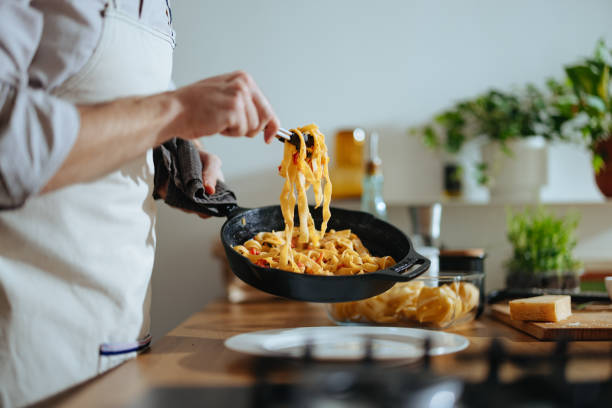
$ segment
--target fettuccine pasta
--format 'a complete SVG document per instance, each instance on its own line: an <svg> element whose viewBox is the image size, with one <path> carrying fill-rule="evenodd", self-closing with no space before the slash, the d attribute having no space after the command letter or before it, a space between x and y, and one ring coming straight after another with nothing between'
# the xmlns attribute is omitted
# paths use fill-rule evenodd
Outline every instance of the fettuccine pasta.
<svg viewBox="0 0 612 408"><path fill-rule="evenodd" d="M257 265L281 269L299 273L322 275L352 275L376 271L394 265L395 261L390 256L380 257L372 256L356 235L349 230L327 231L327 225L331 215L329 207L332 189L328 171L328 155L324 137L315 124L290 130L299 136L300 144L299 150L290 143L285 143L283 160L279 168L279 174L286 179L280 198L280 204L285 224L284 231L261 232L243 244L235 246L235 250ZM313 188L316 207L322 206L322 223L318 231L308 208L307 190ZM296 202L298 207L299 228L295 228L294 215ZM313 140L312 147L307 148L304 135L309 135Z"/></svg>

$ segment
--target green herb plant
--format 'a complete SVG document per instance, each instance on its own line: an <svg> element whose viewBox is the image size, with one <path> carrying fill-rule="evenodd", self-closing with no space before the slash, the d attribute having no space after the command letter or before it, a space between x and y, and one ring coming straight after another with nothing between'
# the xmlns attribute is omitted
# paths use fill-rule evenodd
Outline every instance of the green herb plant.
<svg viewBox="0 0 612 408"><path fill-rule="evenodd" d="M579 271L583 265L573 257L572 252L577 242L574 234L579 221L579 216L574 213L562 217L558 217L542 207L514 213L509 210L507 217L507 237L513 248L512 258L507 262L508 272L513 273L534 275L554 272L558 275Z"/></svg>

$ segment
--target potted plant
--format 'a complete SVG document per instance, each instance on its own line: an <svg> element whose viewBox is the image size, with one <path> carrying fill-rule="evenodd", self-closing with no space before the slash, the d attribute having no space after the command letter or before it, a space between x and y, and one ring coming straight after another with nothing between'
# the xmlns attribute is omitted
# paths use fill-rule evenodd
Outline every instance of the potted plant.
<svg viewBox="0 0 612 408"><path fill-rule="evenodd" d="M506 264L507 268L506 285L511 288L548 288L578 290L582 271L582 264L574 258L572 252L576 245L576 239L574 235L579 219L577 215L573 214L563 217L558 217L542 207L535 209L528 209L516 213L508 212L507 223L507 237L513 248L513 254Z"/></svg>
<svg viewBox="0 0 612 408"><path fill-rule="evenodd" d="M478 183L489 187L492 200L535 201L539 198L539 189L547 180L547 168L546 139L551 139L554 134L549 123L550 117L546 111L548 107L545 95L532 85L528 85L524 89L514 92L505 92L498 90L491 90L472 99L462 101L436 116L434 122L415 131L422 135L424 143L431 148L442 150L452 155L458 154L467 141L477 139L482 141L482 161L476 163L476 175Z"/></svg>
<svg viewBox="0 0 612 408"><path fill-rule="evenodd" d="M574 64L566 66L567 82L562 84L551 81L551 88L555 88L555 98L552 104L561 120L556 123L558 131L567 138L574 139L579 139L592 151L592 160L597 186L606 197L612 197L612 109L610 71L612 64L612 49L608 49L604 41L600 40L597 44L593 57L585 58Z"/></svg>

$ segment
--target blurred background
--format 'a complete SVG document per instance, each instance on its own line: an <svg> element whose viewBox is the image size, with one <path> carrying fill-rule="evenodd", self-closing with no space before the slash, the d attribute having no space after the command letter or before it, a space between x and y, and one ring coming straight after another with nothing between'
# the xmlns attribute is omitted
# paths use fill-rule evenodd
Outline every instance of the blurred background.
<svg viewBox="0 0 612 408"><path fill-rule="evenodd" d="M379 133L384 185L383 193L390 221L410 233L409 206L443 201L440 241L447 247L464 248L477 247L486 249L487 289L503 286L503 261L512 251L505 235L507 202L491 202L486 189L467 176L463 178L463 194L460 200L444 199L443 154L427 148L420 137L410 134L410 129L428 122L438 113L462 99L471 98L492 88L508 91L529 83L544 87L547 78L563 79L565 66L593 53L598 38L612 44L612 2L606 0L572 1L568 0L462 1L385 1L313 0L306 2L272 0L262 1L235 0L215 1L182 0L173 2L173 22L177 35L173 79L177 86L240 68L250 73L267 96L286 129L315 122L326 136L333 164L335 153L334 135L341 129L361 128ZM203 220L159 205L158 249L153 277L153 335L158 337L212 300L225 294L220 262L211 254L224 219ZM546 180L536 201L546 204L558 214L573 208L581 214L576 255L587 262L602 264L612 259L612 205L595 185L590 152L580 145L552 141L547 145ZM221 157L227 182L234 190L242 207L277 204L282 181L275 171L281 159L282 144L265 145L261 136L251 140L215 136L202 139L205 147ZM354 207L354 200L337 201ZM466 146L466 157L475 154Z"/></svg>

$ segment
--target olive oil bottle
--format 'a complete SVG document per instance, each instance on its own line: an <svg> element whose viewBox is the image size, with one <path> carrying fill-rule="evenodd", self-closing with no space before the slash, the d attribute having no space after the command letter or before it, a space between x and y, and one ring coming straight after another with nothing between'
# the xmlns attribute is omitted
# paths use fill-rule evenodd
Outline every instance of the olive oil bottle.
<svg viewBox="0 0 612 408"><path fill-rule="evenodd" d="M377 133L371 133L369 136L366 150L365 169L362 185L361 210L372 214L384 220L387 220L387 209L386 204L383 198L383 183L384 179L382 171L382 161L379 156L378 149L379 137Z"/></svg>

